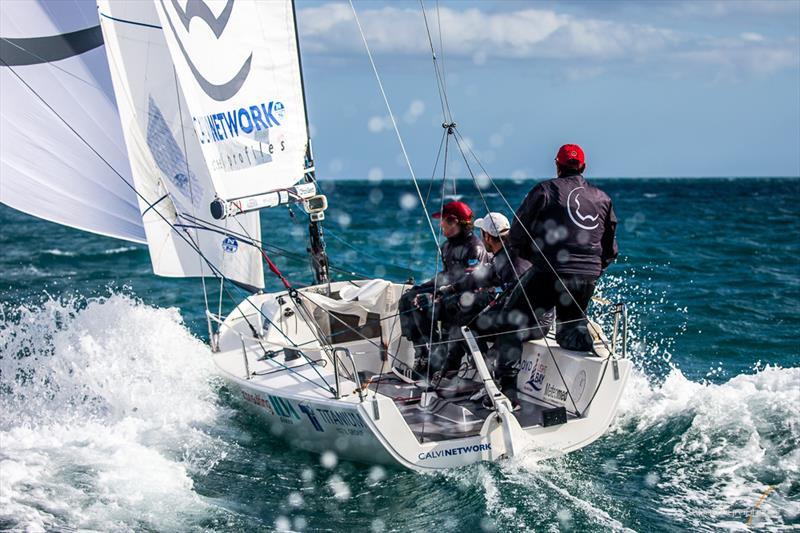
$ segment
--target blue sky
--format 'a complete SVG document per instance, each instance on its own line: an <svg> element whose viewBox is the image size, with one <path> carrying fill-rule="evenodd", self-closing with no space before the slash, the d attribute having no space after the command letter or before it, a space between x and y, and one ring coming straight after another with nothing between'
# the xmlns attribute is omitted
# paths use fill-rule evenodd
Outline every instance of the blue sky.
<svg viewBox="0 0 800 533"><path fill-rule="evenodd" d="M618 2L602 1L586 2L461 2L439 1L449 102L460 130L494 177L544 177L553 174L553 156L560 143L577 142L585 148L591 176L800 176L800 2L790 0L722 1ZM408 178L407 171L347 2L297 2L310 120L319 177L326 178ZM417 175L430 176L442 133L442 116L419 2L361 1L355 3ZM437 1L427 0L425 4L438 48ZM466 173L453 157L450 169L460 177Z"/></svg>

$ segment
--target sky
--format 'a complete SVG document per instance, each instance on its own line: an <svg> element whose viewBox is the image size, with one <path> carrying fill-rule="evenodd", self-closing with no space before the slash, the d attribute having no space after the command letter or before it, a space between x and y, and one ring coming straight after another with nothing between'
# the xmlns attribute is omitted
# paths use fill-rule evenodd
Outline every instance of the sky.
<svg viewBox="0 0 800 533"><path fill-rule="evenodd" d="M447 98L458 130L492 177L545 177L553 175L553 158L561 143L582 144L587 156L587 175L601 177L800 176L800 0L667 1L567 1L503 2L424 0L424 5L446 86ZM410 177L348 2L296 1L312 140L319 178L406 178ZM353 0L417 177L431 177L442 136L442 109L420 2ZM465 178L466 169L451 152L448 174Z"/></svg>
<svg viewBox="0 0 800 533"><path fill-rule="evenodd" d="M585 149L589 177L800 176L800 0L727 0L615 1L353 0L416 176L441 178L441 164L434 170L442 135L442 109L422 8L424 4L450 108L459 133L491 177L544 178L554 175L554 156L560 144L578 143ZM316 174L321 179L408 179L410 175L347 0L295 0ZM91 0L44 0L43 4L64 32L89 25L97 6ZM448 177L469 177L454 146L448 159ZM103 54L87 55L106 69ZM208 0L214 9L222 10L226 2Z"/></svg>

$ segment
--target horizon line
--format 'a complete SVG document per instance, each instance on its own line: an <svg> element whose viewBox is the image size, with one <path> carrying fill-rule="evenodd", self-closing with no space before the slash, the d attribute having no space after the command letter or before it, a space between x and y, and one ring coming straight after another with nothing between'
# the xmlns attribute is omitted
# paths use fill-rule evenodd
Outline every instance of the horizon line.
<svg viewBox="0 0 800 533"><path fill-rule="evenodd" d="M735 180L740 179L744 180L751 179L800 179L800 175L792 176L590 176L586 179L621 180L633 179L638 180ZM375 179L364 177L318 177L317 180L324 181L366 181L374 183L397 181L408 181L411 177L395 177ZM511 181L522 182L532 180L545 180L554 178L557 176L537 176L533 177L527 176L523 178L505 177L493 177L492 180ZM448 180L465 181L469 182L474 180L472 177L466 177L447 178ZM417 181L441 181L443 178L417 178Z"/></svg>

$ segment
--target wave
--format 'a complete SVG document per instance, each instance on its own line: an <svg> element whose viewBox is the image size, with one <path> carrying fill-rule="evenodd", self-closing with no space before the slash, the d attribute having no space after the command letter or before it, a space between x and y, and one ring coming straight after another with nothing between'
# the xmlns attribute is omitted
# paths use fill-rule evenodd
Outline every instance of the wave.
<svg viewBox="0 0 800 533"><path fill-rule="evenodd" d="M751 518L751 528L790 528L800 520L800 505L797 498L800 457L800 368L766 367L753 374L741 374L722 384L690 381L676 368L662 381L656 383L639 369L632 374L615 420L606 436L584 450L541 462L533 452L496 465L485 465L449 474L445 477L481 490L493 530L601 530L605 531L698 530L749 530L745 523Z"/></svg>
<svg viewBox="0 0 800 533"><path fill-rule="evenodd" d="M650 453L657 463L646 481L661 493L659 513L692 526L739 527L753 512L755 505L767 490L771 492L753 516L753 524L770 527L795 522L800 518L800 504L796 497L800 457L800 368L784 368L768 366L752 374L740 374L722 384L690 381L675 367L661 384L653 385L642 372L633 374L609 439L619 438L627 445Z"/></svg>
<svg viewBox="0 0 800 533"><path fill-rule="evenodd" d="M125 529L179 530L205 527L234 503L205 498L196 492L194 483L236 452L241 468L264 467L261 447L238 452L236 440L223 436L231 428L229 408L220 399L218 383L207 347L188 332L177 309L157 309L120 293L103 298L49 299L39 304L0 309L0 439L4 443L0 457L0 527L37 530L69 528L104 530ZM742 528L760 497L773 486L752 519L758 527L779 527L797 523L800 512L797 495L800 458L800 368L765 367L718 384L688 380L677 367L661 375L641 363L631 377L617 417L606 436L580 452L541 462L528 455L501 464L484 464L445 473L429 481L408 473L399 477L408 496L430 486L440 498L414 498L417 511L427 506L432 513L419 518L421 527L431 527L445 506L453 516L475 516L475 509L486 509L473 529L522 530L637 530ZM395 486L386 497L400 497ZM655 352L642 350L641 359ZM454 490L465 497L450 498Z"/></svg>
<svg viewBox="0 0 800 533"><path fill-rule="evenodd" d="M0 327L0 369L3 379L0 401L0 439L3 443L2 460L0 523L14 528L36 530L71 528L103 530L119 529L121 523L136 529L185 529L187 520L207 514L208 504L193 491L191 472L207 470L226 453L208 430L224 410L217 404L212 365L206 346L186 330L176 309L155 309L127 296L115 294L105 298L60 300L52 299L36 305L1 310L5 320Z"/></svg>
<svg viewBox="0 0 800 533"><path fill-rule="evenodd" d="M62 257L74 257L78 255L78 253L73 251L65 251L58 249L46 249L42 253L55 256Z"/></svg>
<svg viewBox="0 0 800 533"><path fill-rule="evenodd" d="M44 250L40 253L47 255L58 257L74 258L77 257L92 257L114 255L137 251L142 248L135 246L120 246L112 248L96 251L85 251L81 252L60 250L56 248Z"/></svg>

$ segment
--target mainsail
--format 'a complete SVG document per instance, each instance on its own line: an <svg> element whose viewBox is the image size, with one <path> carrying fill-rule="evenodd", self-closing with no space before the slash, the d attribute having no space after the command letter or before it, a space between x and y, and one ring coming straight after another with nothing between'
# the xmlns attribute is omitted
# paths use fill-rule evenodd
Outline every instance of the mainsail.
<svg viewBox="0 0 800 533"><path fill-rule="evenodd" d="M40 218L87 231L141 243L145 242L145 235L130 174L122 133L113 101L94 2L45 4L7 0L0 2L0 135L3 145L0 161L0 202Z"/></svg>
<svg viewBox="0 0 800 533"><path fill-rule="evenodd" d="M253 288L264 287L260 251L248 242L260 243L260 225L258 212L217 221L210 216L209 206L217 194L193 125L194 121L189 111L176 75L154 4L140 0L118 1L99 0L98 7L115 92L135 185L140 197L140 206L155 274L184 277L219 275Z"/></svg>
<svg viewBox="0 0 800 533"><path fill-rule="evenodd" d="M304 178L308 138L294 15L291 1L260 2L249 0L210 2L179 2L175 0L154 0L166 41L191 114L191 120L216 193L220 200L233 203L235 212L273 205L280 195L266 193L287 190ZM289 191L289 200L309 197L315 193L312 186ZM279 201L287 201L285 195Z"/></svg>

